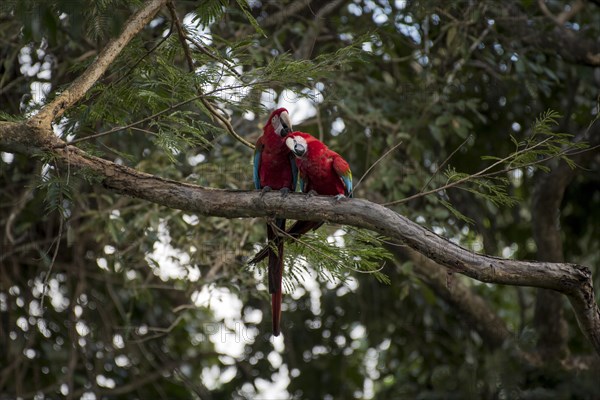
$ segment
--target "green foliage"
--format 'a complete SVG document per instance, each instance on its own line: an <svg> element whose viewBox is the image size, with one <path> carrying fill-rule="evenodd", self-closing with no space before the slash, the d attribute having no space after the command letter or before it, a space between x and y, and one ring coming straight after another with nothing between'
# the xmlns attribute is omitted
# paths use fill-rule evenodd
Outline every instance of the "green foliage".
<svg viewBox="0 0 600 400"><path fill-rule="evenodd" d="M529 172L536 169L549 173L550 169L544 162L555 159L564 160L571 168L575 167L574 162L569 158L569 154L575 150L584 149L588 147L587 143L581 141L577 142L572 141L573 135L555 132L551 129L557 125L560 115L549 109L537 118L531 129L531 134L520 141L510 134L511 141L515 147L514 151L506 157L490 156L481 156L482 160L496 161L479 172L471 174L457 172L452 166L448 167L444 173L447 178L444 188L458 186L493 203L497 206L514 206L518 200L508 192L511 185L510 180L502 175L518 170L522 171L529 168ZM446 201L444 205L458 217L466 221L469 221Z"/></svg>
<svg viewBox="0 0 600 400"><path fill-rule="evenodd" d="M553 132L552 128L558 125L558 121L561 116L556 111L548 110L537 118L531 129L531 135L520 141L511 135L511 140L515 147L514 152L503 159L493 156L481 157L486 160L495 160L499 162L493 165L505 165L508 171L520 168L528 167L534 165L546 173L551 169L541 162L551 159L559 158L569 164L569 166L574 167L573 162L568 158L568 153L574 150L587 148L589 146L584 142L572 142L573 135L564 133Z"/></svg>
<svg viewBox="0 0 600 400"><path fill-rule="evenodd" d="M79 37L85 37L91 40L104 39L118 34L124 20L133 9L142 3L138 0L108 0L88 1L84 4L77 3L70 0L54 0L48 1L26 0L9 0L1 2L0 13L9 14L14 14L19 21L23 21L23 33L25 41L39 41L45 38L56 40L60 35L64 21L60 21L60 15L64 13L68 18L69 33L73 33Z"/></svg>
<svg viewBox="0 0 600 400"><path fill-rule="evenodd" d="M226 6L227 2L223 0L210 0L202 2L204 3L196 9L195 15L192 21L199 21L202 25L207 26L219 20L220 18L227 9Z"/></svg>
<svg viewBox="0 0 600 400"><path fill-rule="evenodd" d="M44 203L46 204L45 213L49 214L55 211L59 212L61 216L66 216L67 212L65 207L66 203L72 202L74 197L73 194L73 185L70 184L70 171L67 171L67 175L63 176L59 171L56 160L53 154L49 153L44 153L39 157L43 162L42 173L38 189L45 193Z"/></svg>
<svg viewBox="0 0 600 400"><path fill-rule="evenodd" d="M264 36L266 36L265 32L262 29L256 20L251 13L249 9L248 2L245 0L236 0L236 1L238 5L241 9L246 17L253 27L257 32Z"/></svg>
<svg viewBox="0 0 600 400"><path fill-rule="evenodd" d="M284 276L284 285L287 291L292 292L295 288L297 283L304 281L303 274L310 274L310 270L314 269L321 280L333 283L338 281L345 283L350 276L354 276L356 273L370 275L378 281L385 284L390 284L389 276L382 272L385 265L393 259L392 255L383 246L383 239L366 230L354 229L336 230L333 234L324 228L303 236L286 245L285 263L288 267ZM262 268L266 270L266 262Z"/></svg>
<svg viewBox="0 0 600 400"><path fill-rule="evenodd" d="M270 336L270 310L263 267L247 268L243 261L265 244L264 220L201 217L111 193L102 187L101 177L89 170L71 171L46 154L36 163L21 154L3 155L0 161L0 341L0 392L11 398L271 398L598 398L597 369L563 368L556 356L538 366L525 364L518 351L538 353L539 337L535 289L485 284L450 273L442 285L431 284L416 264L393 252L385 239L361 230L325 226L286 247L283 341ZM593 140L598 115L597 80L592 69L557 54L548 37L557 29L534 2L501 3L496 1L314 2L298 10L302 2L188 1L174 1L180 19L201 25L187 26L194 69L192 73L166 8L131 42L83 99L55 124L58 134L88 153L170 179L226 189L252 189L251 153L219 125L203 101L209 101L250 143L257 139L267 114L287 88L316 107L314 111L300 107L293 113L315 112L294 127L318 136L350 162L354 176L360 177L393 146L402 143L372 168L354 195L384 204L416 196L398 205L400 213L472 251L520 259L543 257L532 233L533 192L547 172L564 162L576 168L562 200L559 216L565 261L591 266L596 290L600 285L599 175L592 142L587 149L579 139ZM51 84L50 97L61 91L87 67L143 1L136 0L70 1L0 1L0 119L22 121L43 104L30 100L38 82ZM461 284L508 327L512 338L501 345L491 344L456 295ZM593 353L568 306L564 307L569 349L580 363ZM592 38L599 37L600 17L591 1L564 28ZM562 3L545 2L554 15L562 13ZM56 244L60 247L50 275L48 270ZM57 244L62 218L63 238Z"/></svg>
<svg viewBox="0 0 600 400"><path fill-rule="evenodd" d="M303 88L312 87L315 81L331 77L351 61L356 59L358 51L355 45L336 50L333 54L322 54L312 61L295 60L288 54L261 59L264 65L256 64L257 60L252 50L253 41L232 43L224 41L224 45L231 46L226 59L217 53L194 52L194 63L202 66L193 73L183 72L180 63L184 55L178 39L172 32L170 36L163 39L153 48L162 50L149 53L140 39L133 40L112 66L114 80L107 84L100 82L89 91L86 103L71 110L65 126L66 132L82 140L99 127L109 123L111 127L103 130L105 134L120 136L122 131L141 138L141 143L151 142L163 150L164 155L173 163L179 162L177 155L199 147L211 147L214 139L225 133L202 102L202 98L215 103L237 109L248 109L261 110L260 99L252 94L272 88ZM243 76L230 69L231 60L237 60L237 64L244 72ZM147 115L142 120L134 118L139 112ZM227 79L233 80L235 84L221 85ZM122 158L131 159L127 154L121 154ZM111 152L120 152L111 146Z"/></svg>
<svg viewBox="0 0 600 400"><path fill-rule="evenodd" d="M3 111L0 111L0 121L17 122L21 122L27 119L24 115L15 115L7 113Z"/></svg>

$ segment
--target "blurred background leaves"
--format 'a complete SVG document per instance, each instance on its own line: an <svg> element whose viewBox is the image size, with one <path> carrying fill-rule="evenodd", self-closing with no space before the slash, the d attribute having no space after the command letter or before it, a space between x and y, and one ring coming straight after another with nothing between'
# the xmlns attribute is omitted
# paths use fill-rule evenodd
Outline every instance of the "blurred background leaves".
<svg viewBox="0 0 600 400"><path fill-rule="evenodd" d="M244 262L264 242L263 222L256 220L205 218L110 194L91 173L57 168L50 155L34 159L4 152L0 164L0 340L0 398L367 398L598 398L599 366L566 301L554 293L549 303L533 289L489 285L473 281L411 256L398 244L345 227L326 226L300 244L289 246L282 338L272 340L263 266L248 268ZM549 133L555 142L542 153L508 160L507 170L477 185L461 185L390 206L410 219L474 251L502 257L557 260L543 241L558 237L560 258L591 267L598 288L600 197L597 112L600 63L589 55L599 54L600 4L591 0L561 24L547 15L567 15L577 2L546 0L544 10L534 1L434 1L424 0L270 1L175 1L188 35L196 70L190 74L168 10L163 10L125 50L93 89L55 125L56 133L94 154L167 178L230 189L252 189L251 152L216 123L200 99L200 94L226 113L237 133L254 143L270 110L281 104L290 110L296 129L312 133L349 160L356 181L392 146L401 144L368 173L354 195L382 204L398 201L480 171ZM0 99L3 119L27 117L76 78L120 29L142 1L5 0L0 6ZM527 164L567 150L572 166L556 157L536 166ZM481 326L491 320L501 326L500 342ZM542 199L559 197L550 207ZM552 303L544 313L539 305Z"/></svg>

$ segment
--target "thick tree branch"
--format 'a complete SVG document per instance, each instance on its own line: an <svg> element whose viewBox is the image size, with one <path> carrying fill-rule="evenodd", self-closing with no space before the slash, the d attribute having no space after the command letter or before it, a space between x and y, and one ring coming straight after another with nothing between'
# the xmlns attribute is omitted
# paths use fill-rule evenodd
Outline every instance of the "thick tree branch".
<svg viewBox="0 0 600 400"><path fill-rule="evenodd" d="M69 146L53 135L25 124L4 122L0 126L0 150L30 154L42 151L51 151L58 160L74 168L85 169L98 175L105 187L112 191L177 209L193 212L203 215L230 218L265 217L278 217L290 219L333 222L368 229L397 240L450 270L484 282L551 289L567 295L572 304L581 329L600 355L600 311L595 301L590 268L575 264L509 260L477 254L463 248L436 234L383 206L361 199L353 199L336 202L333 198L320 196L309 198L301 194L292 194L285 198L278 193L269 193L262 195L257 191L233 191L212 189L161 178L90 155L73 146Z"/></svg>
<svg viewBox="0 0 600 400"><path fill-rule="evenodd" d="M34 126L49 127L51 123L55 118L59 117L70 107L80 100L105 72L124 48L136 34L144 28L152 19L162 6L166 4L167 0L149 0L146 4L128 19L119 37L111 40L98 56L96 60L64 91L32 118L29 122Z"/></svg>

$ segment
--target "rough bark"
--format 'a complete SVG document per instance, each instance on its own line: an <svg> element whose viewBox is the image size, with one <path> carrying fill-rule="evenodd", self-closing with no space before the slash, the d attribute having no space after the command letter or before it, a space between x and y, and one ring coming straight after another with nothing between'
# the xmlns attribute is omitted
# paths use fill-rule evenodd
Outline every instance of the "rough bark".
<svg viewBox="0 0 600 400"><path fill-rule="evenodd" d="M368 229L399 241L448 269L483 282L543 288L560 292L568 296L582 331L600 355L600 311L594 297L591 272L589 268L576 264L509 260L474 253L455 244L383 206L361 199L349 199L337 201L331 197L318 196L310 198L302 194L292 194L284 198L278 193L267 193L263 195L257 191L236 191L212 189L161 178L90 155L78 148L66 145L49 130L31 127L25 123L0 123L0 149L4 151L19 151L29 154L42 151L52 152L58 160L74 169L85 169L96 174L106 188L115 192L170 207L209 216L232 218L263 217L332 222Z"/></svg>

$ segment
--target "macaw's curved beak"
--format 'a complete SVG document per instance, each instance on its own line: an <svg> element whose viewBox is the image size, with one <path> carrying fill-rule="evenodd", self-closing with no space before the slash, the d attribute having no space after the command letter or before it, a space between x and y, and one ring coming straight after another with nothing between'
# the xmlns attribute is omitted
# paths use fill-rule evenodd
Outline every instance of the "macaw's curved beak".
<svg viewBox="0 0 600 400"><path fill-rule="evenodd" d="M295 156L300 157L304 156L307 150L307 146L304 144L298 141L293 137L290 137L286 139L286 145L292 152Z"/></svg>
<svg viewBox="0 0 600 400"><path fill-rule="evenodd" d="M306 148L300 144L296 143L293 150L294 154L295 154L300 157L304 155L306 152Z"/></svg>
<svg viewBox="0 0 600 400"><path fill-rule="evenodd" d="M290 133L292 132L292 123L288 113L284 111L280 115L280 117L281 129L279 133L281 137L285 137L286 136Z"/></svg>

